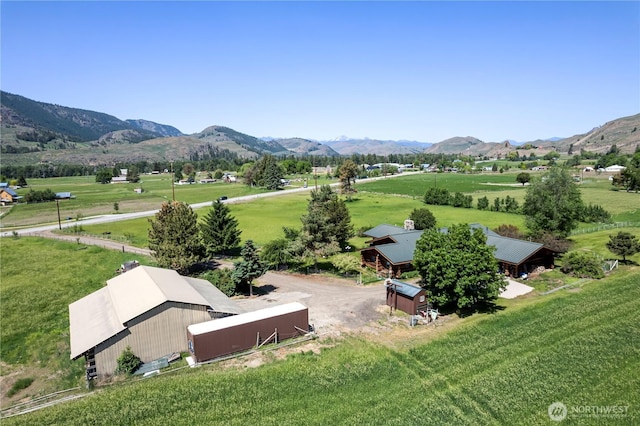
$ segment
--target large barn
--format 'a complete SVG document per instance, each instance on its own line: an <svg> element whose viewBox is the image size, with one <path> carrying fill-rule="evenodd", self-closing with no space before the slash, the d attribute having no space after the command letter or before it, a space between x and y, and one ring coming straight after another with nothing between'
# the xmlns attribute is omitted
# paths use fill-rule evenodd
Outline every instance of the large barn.
<svg viewBox="0 0 640 426"><path fill-rule="evenodd" d="M382 224L363 233L372 238L369 242L369 246L361 250L361 260L363 264L374 269L383 276L400 277L402 273L413 270L413 257L417 241L421 238L423 231L404 228L392 225ZM496 247L494 255L502 270L507 274L518 277L521 273L528 273L540 266L547 268L553 267L555 252L545 247L540 243L503 237L486 227L479 224L471 224L471 228L480 228L485 234L487 238L487 244ZM447 228L441 228L441 232L448 232Z"/></svg>
<svg viewBox="0 0 640 426"><path fill-rule="evenodd" d="M145 363L175 352L184 352L188 351L186 330L189 325L245 312L237 304L206 280L182 276L172 270L146 266L139 266L107 281L105 287L69 305L71 360L84 356L87 363L87 378L114 374L117 367L117 359L128 346Z"/></svg>

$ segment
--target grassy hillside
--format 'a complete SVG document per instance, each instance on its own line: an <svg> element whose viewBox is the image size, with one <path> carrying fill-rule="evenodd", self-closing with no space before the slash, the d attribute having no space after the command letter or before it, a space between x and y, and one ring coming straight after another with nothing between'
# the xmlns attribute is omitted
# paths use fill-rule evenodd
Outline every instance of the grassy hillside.
<svg viewBox="0 0 640 426"><path fill-rule="evenodd" d="M608 122L601 126L596 127L589 132L562 139L548 144L555 146L557 150L565 152L572 146L575 153L579 152L583 149L587 151L602 153L606 153L612 145L616 145L620 152L631 154L640 144L640 113L632 116L624 117Z"/></svg>
<svg viewBox="0 0 640 426"><path fill-rule="evenodd" d="M0 92L2 106L9 109L11 113L5 111L10 118L8 124L29 126L39 130L48 130L73 141L86 141L95 140L106 133L117 130L130 129L135 128L130 124L110 115L98 112L66 107L58 105L36 101L17 95L6 92Z"/></svg>
<svg viewBox="0 0 640 426"><path fill-rule="evenodd" d="M611 418L587 417L575 411L584 406L629 406L619 424L637 424L640 420L638 412L640 380L640 273L636 270L614 278L585 284L575 292L556 293L533 302L514 306L496 314L468 318L456 329L437 338L415 336L412 349L399 350L354 337L320 353L302 352L254 369L221 369L216 366L183 371L106 389L83 399L2 421L8 425L33 424L259 424L263 425L302 424L545 424L549 422L547 408L556 400L567 405L569 419L581 424L599 424Z"/></svg>
<svg viewBox="0 0 640 426"><path fill-rule="evenodd" d="M104 286L106 280L114 276L114 272L124 261L136 259L149 264L150 259L145 260L139 256L75 244L37 238L5 239L0 243L0 256L2 260L0 271L0 304L2 311L0 319L0 356L3 378L13 382L13 377L30 376L30 370L35 369L39 372L46 371L46 375L37 377L29 392L35 389L46 392L50 392L78 385L83 373L82 361L73 362L69 361L69 329L68 304ZM3 379L2 394L7 393Z"/></svg>

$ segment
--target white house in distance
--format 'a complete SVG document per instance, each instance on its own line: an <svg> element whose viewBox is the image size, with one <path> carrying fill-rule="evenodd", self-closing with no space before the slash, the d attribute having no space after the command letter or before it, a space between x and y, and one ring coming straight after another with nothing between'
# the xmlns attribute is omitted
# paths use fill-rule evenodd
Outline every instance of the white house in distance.
<svg viewBox="0 0 640 426"><path fill-rule="evenodd" d="M618 173L626 169L626 167L624 166L616 165L612 165L605 168L604 171L608 173Z"/></svg>
<svg viewBox="0 0 640 426"><path fill-rule="evenodd" d="M179 275L177 271L147 266L138 266L107 281L106 286L69 305L71 360L85 356L88 379L113 374L117 367L117 359L128 346L144 362L149 362L172 353L188 351L186 326L245 312L239 306L208 281Z"/></svg>

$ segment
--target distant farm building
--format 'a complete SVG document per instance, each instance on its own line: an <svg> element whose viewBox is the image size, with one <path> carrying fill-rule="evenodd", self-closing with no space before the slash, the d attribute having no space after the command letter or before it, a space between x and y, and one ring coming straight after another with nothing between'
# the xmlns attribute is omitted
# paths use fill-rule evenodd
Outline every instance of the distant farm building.
<svg viewBox="0 0 640 426"><path fill-rule="evenodd" d="M416 243L422 237L423 231L407 229L391 225L383 224L364 232L364 235L371 237L368 247L361 249L361 260L362 264L374 269L382 276L395 277L400 277L402 273L413 270L413 259ZM487 244L496 247L494 255L501 268L507 275L518 276L523 273L528 273L540 266L547 268L553 268L555 251L542 246L544 244L504 237L479 224L471 224L471 228L480 228L487 237ZM442 228L440 232L447 232L447 228Z"/></svg>
<svg viewBox="0 0 640 426"><path fill-rule="evenodd" d="M8 187L4 187L0 188L0 201L2 205L9 204L19 201L22 197L17 194L14 190Z"/></svg>
<svg viewBox="0 0 640 426"><path fill-rule="evenodd" d="M74 196L73 196L71 192L59 192L55 194L55 198L58 199L71 199L76 197Z"/></svg>
<svg viewBox="0 0 640 426"><path fill-rule="evenodd" d="M608 173L619 173L626 169L626 167L618 165L613 165L605 168L604 171Z"/></svg>
<svg viewBox="0 0 640 426"><path fill-rule="evenodd" d="M113 374L117 367L117 359L128 346L144 362L149 362L171 353L188 351L186 326L217 318L221 318L245 312L208 281L179 275L176 271L148 266L137 266L107 281L106 286L69 305L71 360L85 356L88 378Z"/></svg>

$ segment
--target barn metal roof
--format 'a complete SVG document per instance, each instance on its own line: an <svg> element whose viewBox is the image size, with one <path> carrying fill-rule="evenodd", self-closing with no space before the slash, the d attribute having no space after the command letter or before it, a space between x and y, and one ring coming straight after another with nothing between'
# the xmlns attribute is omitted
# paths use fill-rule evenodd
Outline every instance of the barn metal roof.
<svg viewBox="0 0 640 426"><path fill-rule="evenodd" d="M107 286L69 305L71 352L71 359L76 358L88 350L125 329L127 322L152 309L168 301L207 306L217 312L236 314L244 312L239 306L206 280L181 276L176 271L148 266L139 266L107 281Z"/></svg>
<svg viewBox="0 0 640 426"><path fill-rule="evenodd" d="M235 326L290 313L308 309L299 302L286 303L288 304L279 305L242 314L191 325L186 328L193 335L198 335Z"/></svg>
<svg viewBox="0 0 640 426"><path fill-rule="evenodd" d="M126 329L124 325L118 317L111 298L108 287L104 287L69 305L70 335L70 355L71 359L75 359L93 347Z"/></svg>
<svg viewBox="0 0 640 426"><path fill-rule="evenodd" d="M398 293L405 295L412 298L414 297L422 291L421 287L413 285L409 283L404 282L392 279L390 279L384 284L388 287L390 287Z"/></svg>

